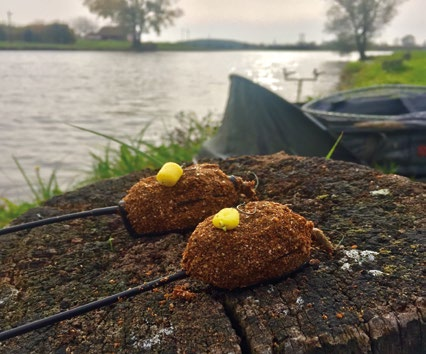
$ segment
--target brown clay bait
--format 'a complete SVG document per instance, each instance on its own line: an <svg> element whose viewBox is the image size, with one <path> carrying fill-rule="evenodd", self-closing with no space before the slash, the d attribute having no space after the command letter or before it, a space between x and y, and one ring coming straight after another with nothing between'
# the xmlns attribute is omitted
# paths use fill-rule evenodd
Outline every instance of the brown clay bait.
<svg viewBox="0 0 426 354"><path fill-rule="evenodd" d="M243 181L240 177L228 176L215 164L197 164L185 168L182 175L174 186L166 186L159 183L154 175L141 180L133 186L123 200L127 218L136 234L159 234L171 231L184 230L193 228L201 221L223 208L238 205L242 194L249 198L255 198L254 181L248 182Z"/></svg>
<svg viewBox="0 0 426 354"><path fill-rule="evenodd" d="M198 225L190 237L182 259L182 267L189 276L220 288L231 289L248 286L279 277L296 270L309 260L312 240L315 235L315 239L325 237L321 231L314 228L313 222L307 220L302 216L293 212L286 206L278 203L265 201L247 203L240 214L240 222L237 228L225 231L215 227L212 223L213 216L209 217ZM326 250L332 253L332 247L330 240L322 241Z"/></svg>

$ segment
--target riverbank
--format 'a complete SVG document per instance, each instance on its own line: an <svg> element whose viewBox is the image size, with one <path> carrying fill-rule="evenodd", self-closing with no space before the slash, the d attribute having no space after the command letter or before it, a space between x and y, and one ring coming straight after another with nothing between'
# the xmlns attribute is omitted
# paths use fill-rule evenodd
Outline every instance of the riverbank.
<svg viewBox="0 0 426 354"><path fill-rule="evenodd" d="M251 50L274 51L278 50L297 51L338 51L336 47L331 43L322 44L318 45L314 43L280 44L255 44L230 40L214 39L201 39L173 42L142 42L138 48L132 48L130 41L114 40L106 40L84 39L79 38L74 43L68 44L45 43L18 41L0 41L0 50L57 50L80 51L128 51L132 52L167 51L196 51ZM378 51L391 51L404 50L404 48L392 46L375 46L369 50ZM411 50L421 50L421 47L416 47Z"/></svg>
<svg viewBox="0 0 426 354"><path fill-rule="evenodd" d="M35 43L16 41L11 42L5 41L0 41L0 50L57 50L80 51L84 50L103 51L131 51L128 41L103 40L78 40L72 44Z"/></svg>
<svg viewBox="0 0 426 354"><path fill-rule="evenodd" d="M379 56L365 62L351 62L345 65L342 71L340 82L338 86L339 90L345 90L376 85L387 84L399 84L422 85L426 85L426 51L410 51L412 52L397 51L391 55Z"/></svg>
<svg viewBox="0 0 426 354"><path fill-rule="evenodd" d="M40 165L43 172L51 170L61 178L67 173L75 180L76 170L68 171L69 167L55 161L53 157L49 156L50 146L56 146L55 155L74 156L73 160L80 160L77 180L84 174L81 165L89 153L92 157L91 166L86 166L105 178L114 177L111 166L112 148L109 144L93 134L78 134L78 130L57 123L66 121L80 126L82 121L87 128L108 134L132 134L135 141L137 141L134 127L135 123L139 124L138 131L144 114L154 117L158 110L142 111L144 100L152 100L154 87L158 80L147 83L146 78L153 75L144 76L140 73L144 69L146 73L158 72L157 62L161 62L161 68L164 80L158 87L169 89L157 93L159 105L164 108L160 112L162 120L167 113L164 107L168 104L167 97L173 104L172 109L175 114L180 109L175 103L196 96L197 98L185 104L194 109L196 104L200 104L206 110L213 94L221 94L214 100L221 104L225 101L227 85L226 75L229 71L228 66L216 71L225 62L237 62L235 56L247 58L248 52L233 52L231 58L223 59L223 53L177 53L182 67L178 71L171 57L173 53L155 53L145 56L112 53L110 61L103 62L108 56L103 53L92 53L71 53L69 62L60 60L60 69L53 72L68 73L77 79L73 84L68 84L65 91L61 85L57 86L52 96L41 87L31 93L26 89L28 100L25 106L31 107L31 112L25 112L21 119L31 118L25 127L30 127L26 143L35 137L41 137L34 144L32 156L18 151L22 146L15 135L4 136L3 149L9 146L9 153L6 148L3 156L16 156L22 163L25 171L33 176L34 165ZM400 69L384 71L382 67L384 61L400 59L404 53L399 51L391 56L379 56L365 63L353 62L346 65L341 82L342 88L346 89L374 84L389 83L398 83L426 85L426 52L411 52L411 58L402 62ZM264 63L261 68L266 68L270 71L253 72L253 67L244 68L255 74L251 77L264 85L277 83L283 85L281 77L271 75L274 71L280 76L283 64L283 52L273 53L275 59ZM10 199L17 200L4 194L0 197L6 197L0 204L0 226L29 208L33 204L12 203ZM72 149L62 151L58 146L58 139L49 140L42 135L48 130L51 137L59 136L65 132L68 140L77 135L79 144L70 144ZM107 69L119 62L126 62L128 67L140 67L140 70L124 80L122 69L118 68L116 77ZM56 61L51 61L47 75L37 75L37 80L22 84L21 87L49 80L49 87L56 84L55 76L50 73ZM127 150L120 144L118 150L122 156L122 164L126 166L128 172L150 166L129 165ZM41 72L45 65L48 53L33 53L39 55L37 70L29 69L27 73L18 73L23 79L33 72ZM80 142L90 140L91 144L97 139L106 148L99 153L88 152L89 148ZM198 64L203 62L203 55L209 57L209 63L195 70L186 64L195 56ZM107 107L111 95L116 93L116 83L121 81L120 91L121 97ZM194 88L188 86L188 82L203 82L211 76L215 76L214 82ZM81 101L81 82L87 81L92 87L85 94L85 100ZM84 106L84 103L99 99L102 103L96 111L90 111L90 106ZM74 65L81 62L93 64L94 71L83 72L82 67ZM309 64L300 65L308 54L304 54L290 59L288 63L298 62L301 68ZM3 163L4 172L17 171L15 164L7 166ZM169 160L182 161L182 159L171 152L168 156ZM254 62L258 67L259 53L250 53ZM333 77L325 73L320 79L328 83ZM124 83L132 82L133 82L131 91L125 91ZM19 180L25 182L18 171L13 179L14 183ZM319 68L320 71L328 71L336 67L334 63L326 68ZM5 100L9 103L22 97L18 95ZM110 131L106 130L113 122L120 124ZM45 102L42 108L34 109L37 102ZM95 81L106 73L107 85L103 80ZM69 53L57 52L55 58L62 57ZM36 180L46 179L46 185L52 175L48 175ZM162 122L155 130L160 131L165 127ZM76 158L78 146L82 151L80 157ZM19 137L23 137L25 131L21 126ZM146 62L151 56L156 58L150 64ZM201 73L209 73L206 78L200 79ZM16 54L10 59L15 67ZM29 53L20 53L27 61ZM203 100L201 93L204 92L209 95ZM294 91L289 85L285 93ZM29 189L24 184L19 190ZM218 78L224 78L224 84L220 83ZM8 126L8 131L15 131L13 127ZM196 71L197 77L189 76ZM12 106L11 115L16 113ZM170 151L165 143L164 150ZM10 193L10 187L3 190ZM39 92L43 92L43 97L38 96ZM50 116L54 118L52 122L48 120ZM145 135L143 142L149 141ZM76 188L71 186L62 190ZM136 90L137 96L131 96ZM117 110L117 101L121 105ZM60 93L67 91L67 96ZM100 68L101 62L106 65ZM75 87L79 91L72 92ZM45 109L51 107L51 112ZM2 220L2 214L7 216ZM333 74L337 78L338 72ZM8 86L5 80L3 85ZM69 101L68 97L75 98ZM305 71L310 74L307 67ZM84 54L82 59L79 54ZM95 92L95 97L90 95ZM7 109L7 104L2 108ZM55 101L54 105L49 103ZM211 66L212 61L215 65ZM171 76L174 80L170 81Z"/></svg>

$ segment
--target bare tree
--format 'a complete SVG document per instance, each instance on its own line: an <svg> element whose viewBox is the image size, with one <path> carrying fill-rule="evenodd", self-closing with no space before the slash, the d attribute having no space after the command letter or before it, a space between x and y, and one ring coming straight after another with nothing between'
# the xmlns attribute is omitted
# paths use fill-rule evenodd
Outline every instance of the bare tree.
<svg viewBox="0 0 426 354"><path fill-rule="evenodd" d="M327 13L326 31L330 33L334 33L339 40L345 39L347 45L352 45L358 52L360 56L360 60L367 60L366 52L369 42L393 19L397 12L397 6L407 0L331 0L331 5Z"/></svg>
<svg viewBox="0 0 426 354"><path fill-rule="evenodd" d="M173 6L176 0L84 0L84 5L88 7L91 12L95 13L101 17L110 19L121 27L129 32L132 36L132 43L135 48L140 46L141 37L143 33L148 33L152 30L159 34L162 28L173 23L174 19L182 15L182 10Z"/></svg>
<svg viewBox="0 0 426 354"><path fill-rule="evenodd" d="M80 36L84 36L88 34L89 33L97 31L99 27L97 23L94 21L86 17L77 17L71 21L70 26L74 31L76 33Z"/></svg>

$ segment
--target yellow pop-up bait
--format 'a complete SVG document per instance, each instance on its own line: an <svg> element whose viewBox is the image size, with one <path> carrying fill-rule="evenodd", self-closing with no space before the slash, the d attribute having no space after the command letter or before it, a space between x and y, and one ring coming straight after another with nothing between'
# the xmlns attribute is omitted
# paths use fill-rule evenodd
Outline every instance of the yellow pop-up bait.
<svg viewBox="0 0 426 354"><path fill-rule="evenodd" d="M221 229L225 231L235 229L239 224L240 219L238 210L234 208L224 208L221 210L213 217L212 222L215 227Z"/></svg>
<svg viewBox="0 0 426 354"><path fill-rule="evenodd" d="M183 174L183 169L177 164L173 162L166 162L159 171L156 176L157 181L162 185L169 187L173 187L179 180Z"/></svg>

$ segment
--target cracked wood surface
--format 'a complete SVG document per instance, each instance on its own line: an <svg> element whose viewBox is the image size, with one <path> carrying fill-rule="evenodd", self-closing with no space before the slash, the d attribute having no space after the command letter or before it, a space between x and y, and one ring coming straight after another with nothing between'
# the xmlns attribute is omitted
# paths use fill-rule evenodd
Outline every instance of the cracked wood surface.
<svg viewBox="0 0 426 354"><path fill-rule="evenodd" d="M312 252L313 262L286 278L246 289L223 291L190 279L186 279L91 313L0 343L0 353L138 353L142 352L183 353L424 353L426 339L424 287L424 236L426 225L426 185L393 175L383 175L371 169L353 164L316 158L291 157L281 153L262 157L242 157L219 162L225 173L248 177L252 171L260 180L258 191L260 199L271 200L289 205L291 209L311 220L328 235L335 244L341 243L332 259L318 249ZM5 236L0 239L0 321L2 330L115 293L178 270L182 253L189 234L172 234L146 239L133 239L128 236L118 215L69 221ZM116 204L139 178L150 175L153 171L144 171L123 177L101 182L53 199L20 217L17 223L36 219L38 213L44 217ZM192 296L173 291L178 287Z"/></svg>

